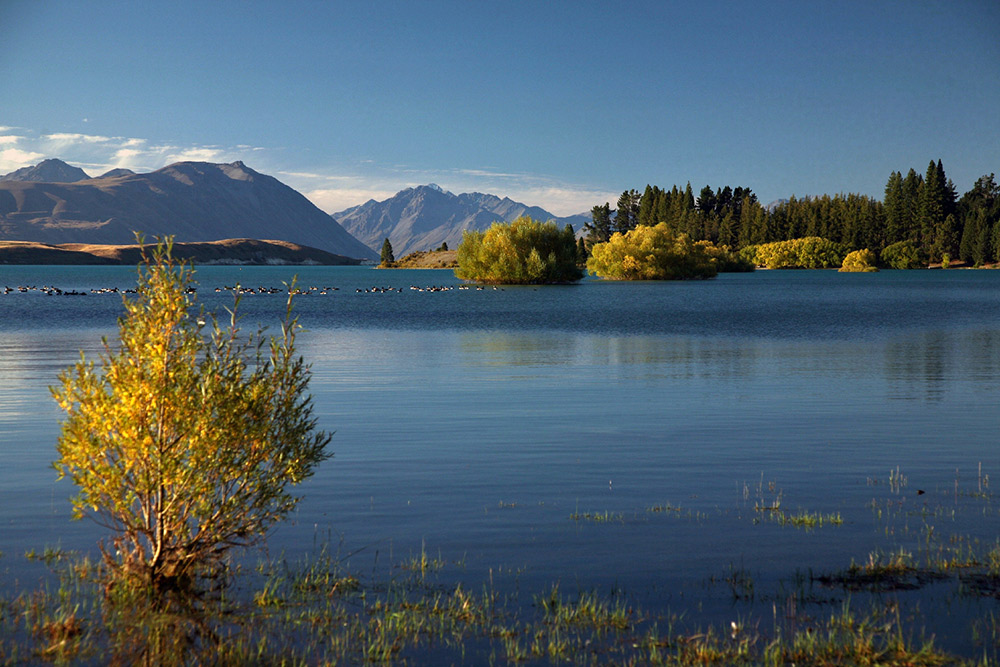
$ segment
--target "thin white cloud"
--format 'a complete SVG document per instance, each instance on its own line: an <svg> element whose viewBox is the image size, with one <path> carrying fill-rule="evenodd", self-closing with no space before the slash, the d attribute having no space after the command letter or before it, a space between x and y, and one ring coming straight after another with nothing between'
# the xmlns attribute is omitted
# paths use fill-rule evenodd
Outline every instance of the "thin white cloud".
<svg viewBox="0 0 1000 667"><path fill-rule="evenodd" d="M59 143L71 144L78 143L103 143L112 141L111 137L96 135L90 135L78 133L53 133L42 136L44 139Z"/></svg>
<svg viewBox="0 0 1000 667"><path fill-rule="evenodd" d="M114 153L113 162L117 168L132 168L132 166L136 164L136 158L143 155L143 151L133 148L120 148Z"/></svg>
<svg viewBox="0 0 1000 667"><path fill-rule="evenodd" d="M529 188L508 192L506 195L517 201L531 205L537 205L558 216L566 216L589 212L595 205L599 205L605 202L615 202L619 195L606 191L582 188L578 189L565 187L544 187L542 188Z"/></svg>
<svg viewBox="0 0 1000 667"><path fill-rule="evenodd" d="M0 174L5 174L20 168L33 165L45 158L44 154L31 151L27 151L15 148L9 148L0 150Z"/></svg>
<svg viewBox="0 0 1000 667"><path fill-rule="evenodd" d="M349 175L332 175L328 173L316 172L311 172L289 171L284 170L275 172L280 175L295 178L331 181L338 181L357 182L360 180L357 176Z"/></svg>
<svg viewBox="0 0 1000 667"><path fill-rule="evenodd" d="M517 179L529 177L525 174L497 172L485 169L457 169L452 172L461 176L489 178Z"/></svg>
<svg viewBox="0 0 1000 667"><path fill-rule="evenodd" d="M302 193L319 208L328 213L335 213L364 203L370 200L382 201L391 197L398 191L394 190L360 189L348 188L328 188L309 191Z"/></svg>
<svg viewBox="0 0 1000 667"><path fill-rule="evenodd" d="M169 163L188 161L203 161L208 162L220 160L225 155L224 151L217 148L207 147L192 147L183 149L178 152L170 154L166 156Z"/></svg>
<svg viewBox="0 0 1000 667"><path fill-rule="evenodd" d="M0 137L0 145L12 144L16 144L22 138L17 135L4 135Z"/></svg>

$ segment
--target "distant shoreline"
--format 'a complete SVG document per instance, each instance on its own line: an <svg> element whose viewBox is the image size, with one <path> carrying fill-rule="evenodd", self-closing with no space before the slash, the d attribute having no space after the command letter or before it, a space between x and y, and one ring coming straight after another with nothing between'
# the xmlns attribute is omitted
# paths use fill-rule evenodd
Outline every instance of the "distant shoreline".
<svg viewBox="0 0 1000 667"><path fill-rule="evenodd" d="M435 251L417 251L409 254L387 266L381 265L377 268L394 269L451 269L457 267L457 250L437 250Z"/></svg>
<svg viewBox="0 0 1000 667"><path fill-rule="evenodd" d="M248 239L226 239L206 242L174 242L173 256L201 265L359 265L362 260L334 254L326 251L285 241ZM142 255L138 244L125 245L109 245L72 243L54 244L26 241L0 241L0 265L133 265L139 263Z"/></svg>

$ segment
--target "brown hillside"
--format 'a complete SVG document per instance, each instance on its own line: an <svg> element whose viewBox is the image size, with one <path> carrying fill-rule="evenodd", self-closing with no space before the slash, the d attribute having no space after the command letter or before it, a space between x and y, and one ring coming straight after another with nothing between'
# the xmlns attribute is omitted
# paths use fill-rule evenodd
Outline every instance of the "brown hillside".
<svg viewBox="0 0 1000 667"><path fill-rule="evenodd" d="M343 265L358 264L357 260L285 241L245 239L226 239L221 241L174 243L173 254L177 257L190 260L196 264L246 264L250 265L279 264ZM52 244L18 241L0 241L0 264L64 264L68 265L89 264L138 264L141 254L138 245L111 245L74 243Z"/></svg>

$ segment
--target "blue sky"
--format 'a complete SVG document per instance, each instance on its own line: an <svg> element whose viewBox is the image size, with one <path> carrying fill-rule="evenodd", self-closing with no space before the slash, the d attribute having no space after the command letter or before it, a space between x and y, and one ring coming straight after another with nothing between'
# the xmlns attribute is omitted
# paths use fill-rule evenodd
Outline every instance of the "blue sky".
<svg viewBox="0 0 1000 667"><path fill-rule="evenodd" d="M929 159L940 159L961 194L981 175L1000 170L1000 4L994 0L939 2L570 2L520 1L340 2L117 2L0 0L0 173L56 156L96 174L119 165L146 172L184 158L226 163L238 159L297 188L330 213L430 181L455 192L478 191L505 195L562 215L586 211L632 187L679 184L749 186L764 202L791 195L858 192L881 197L890 171L925 170Z"/></svg>

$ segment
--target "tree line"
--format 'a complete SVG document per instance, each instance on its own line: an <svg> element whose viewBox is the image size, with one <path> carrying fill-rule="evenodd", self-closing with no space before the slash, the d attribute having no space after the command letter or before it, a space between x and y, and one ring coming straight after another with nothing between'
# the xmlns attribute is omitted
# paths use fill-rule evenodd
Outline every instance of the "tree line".
<svg viewBox="0 0 1000 667"><path fill-rule="evenodd" d="M888 247L892 257L902 248L917 253L921 263L960 259L974 266L1000 261L1000 189L993 173L980 177L969 191L958 198L956 187L946 175L941 160L931 160L923 176L911 167L905 176L897 170L889 175L883 200L855 193L791 198L765 208L749 187L713 187L705 185L696 197L689 182L683 189L675 185L668 190L648 184L641 194L634 189L623 192L613 210L609 203L592 208L592 221L585 226L587 247L609 241L615 232L624 233L638 227L666 223L676 234L686 234L694 241L706 241L735 250L752 246L817 236L843 246L848 251L867 249L881 255Z"/></svg>

